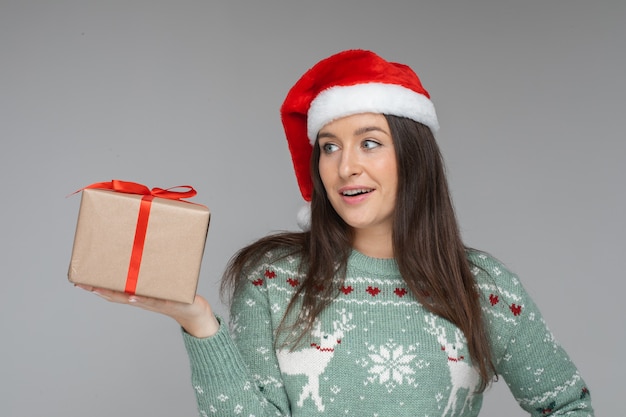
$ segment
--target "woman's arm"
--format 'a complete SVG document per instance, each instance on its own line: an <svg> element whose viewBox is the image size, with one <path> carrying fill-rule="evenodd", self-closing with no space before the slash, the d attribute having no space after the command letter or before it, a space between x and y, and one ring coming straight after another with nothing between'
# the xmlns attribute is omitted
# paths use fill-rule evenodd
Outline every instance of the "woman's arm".
<svg viewBox="0 0 626 417"><path fill-rule="evenodd" d="M501 263L486 254L473 253L469 261L477 267L477 278L484 300L483 313L489 325L489 330L497 373L503 377L520 406L534 416L542 416L550 414L586 417L594 415L590 397L590 390L563 348L555 339L543 318L540 311L517 277Z"/></svg>
<svg viewBox="0 0 626 417"><path fill-rule="evenodd" d="M593 416L594 412L591 404L590 391L575 365L550 331L536 306L529 297L525 295L517 324L511 336L504 357L497 366L499 372L503 377L520 405L533 416L541 416L554 414L581 417Z"/></svg>
<svg viewBox="0 0 626 417"><path fill-rule="evenodd" d="M242 415L267 416L290 416L290 406L274 350L274 332L266 288L246 281L233 298L231 305L231 333L223 322L215 336L204 339L195 338L185 335L185 344L190 358L192 373L192 380L201 414L224 416Z"/></svg>
<svg viewBox="0 0 626 417"><path fill-rule="evenodd" d="M182 327L185 346L189 355L193 385L200 415L231 416L235 415L276 416L290 416L289 404L273 349L273 333L266 294L250 283L233 299L232 314L237 315L238 345L233 341L227 325L214 315L208 302L202 296L196 296L193 305L132 295L104 289L78 285L83 289L91 292L111 302L130 305L169 316L175 319ZM245 312L237 313L244 306ZM243 347L244 354L239 350Z"/></svg>

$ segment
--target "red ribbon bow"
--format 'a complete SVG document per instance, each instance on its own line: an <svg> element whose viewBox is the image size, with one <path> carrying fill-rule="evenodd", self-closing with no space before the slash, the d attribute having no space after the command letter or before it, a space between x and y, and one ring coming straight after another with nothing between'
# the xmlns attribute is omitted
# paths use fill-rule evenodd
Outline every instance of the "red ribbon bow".
<svg viewBox="0 0 626 417"><path fill-rule="evenodd" d="M196 190L192 187L188 185L183 185L164 189L155 187L151 190L146 186L142 184L119 180L113 180L109 182L105 182L95 183L85 187L83 189L99 188L100 189L107 189L119 192L142 195L170 199L178 200L186 198L191 198L197 194ZM188 191L171 191L179 188L186 188Z"/></svg>
<svg viewBox="0 0 626 417"><path fill-rule="evenodd" d="M176 200L180 200L184 198L191 198L197 194L196 190L192 187L188 185L177 186L166 189L158 188L154 188L150 189L144 185L132 182L117 180L113 180L109 182L95 183L85 187L79 191L86 189L105 189L119 192L139 195L143 195L140 206L132 250L125 287L125 292L129 294L135 294L144 246L152 200L156 197ZM179 188L186 188L188 191L171 191Z"/></svg>

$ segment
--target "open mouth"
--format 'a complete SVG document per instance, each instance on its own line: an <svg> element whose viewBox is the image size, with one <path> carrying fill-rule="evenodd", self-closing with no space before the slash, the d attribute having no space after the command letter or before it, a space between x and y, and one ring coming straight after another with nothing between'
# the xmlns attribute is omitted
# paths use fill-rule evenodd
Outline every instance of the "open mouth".
<svg viewBox="0 0 626 417"><path fill-rule="evenodd" d="M343 196L352 197L369 193L373 191L373 189L363 188L361 189L356 189L346 190L341 193Z"/></svg>

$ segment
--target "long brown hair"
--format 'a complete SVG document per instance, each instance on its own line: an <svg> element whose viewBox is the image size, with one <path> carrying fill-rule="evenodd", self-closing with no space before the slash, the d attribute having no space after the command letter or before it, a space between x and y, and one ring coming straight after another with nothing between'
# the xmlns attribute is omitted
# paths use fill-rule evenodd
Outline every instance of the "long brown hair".
<svg viewBox="0 0 626 417"><path fill-rule="evenodd" d="M395 149L398 169L398 187L393 226L393 253L401 275L414 296L430 311L448 320L461 329L466 337L470 355L481 377L480 391L484 390L495 373L486 327L483 321L479 296L460 234L446 179L442 156L431 130L425 125L406 118L386 115ZM287 249L287 254L298 254L301 259L300 269L305 278L290 301L285 317L300 305L296 300L302 299L301 309L308 314L297 314L298 319L289 330L300 329L296 338L290 341L294 347L311 330L314 320L335 298L344 281L348 257L351 252L351 230L331 206L320 177L318 164L320 155L319 146L314 145L311 160L311 174L314 187L311 205L311 229L305 232L286 232L267 236L244 248L235 255L227 267L222 284L223 293L236 291L245 280L243 272L248 265L256 263L269 249ZM287 330L284 319L278 330Z"/></svg>

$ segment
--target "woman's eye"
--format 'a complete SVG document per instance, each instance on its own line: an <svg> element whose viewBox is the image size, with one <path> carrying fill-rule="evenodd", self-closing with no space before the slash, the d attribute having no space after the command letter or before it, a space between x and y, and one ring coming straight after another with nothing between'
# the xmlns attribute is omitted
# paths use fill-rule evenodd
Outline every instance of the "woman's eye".
<svg viewBox="0 0 626 417"><path fill-rule="evenodd" d="M337 150L338 149L337 145L331 143L327 143L322 145L322 149L325 153L329 154Z"/></svg>
<svg viewBox="0 0 626 417"><path fill-rule="evenodd" d="M362 146L367 149L372 149L377 147L381 145L377 141L371 140L364 140Z"/></svg>

